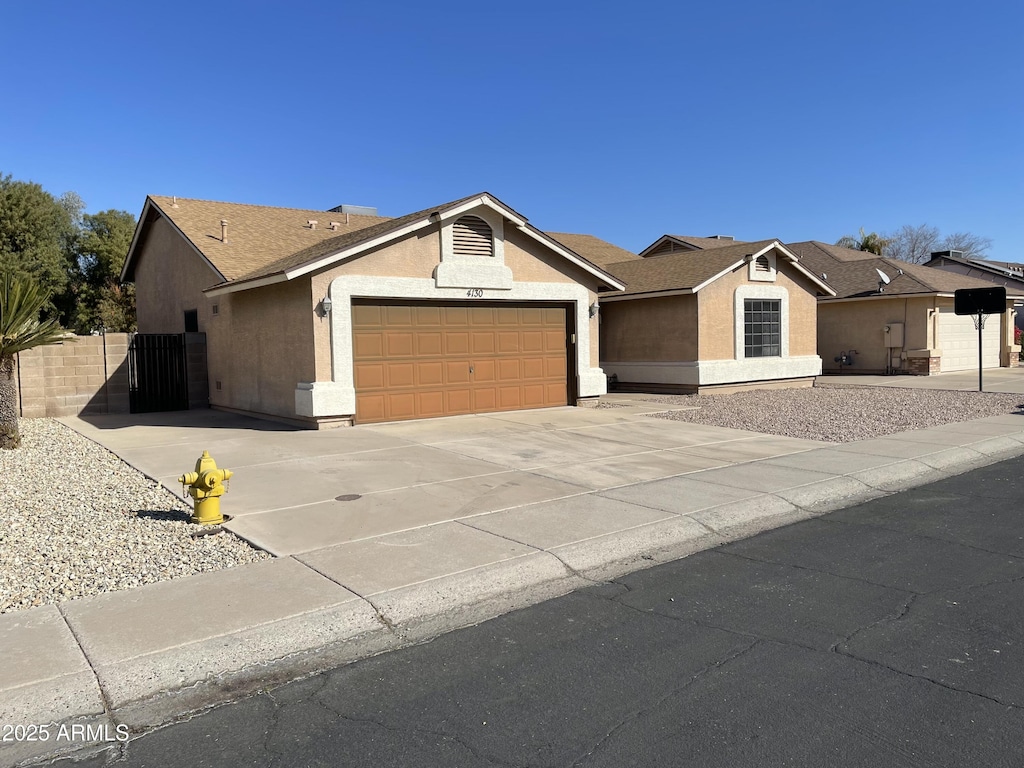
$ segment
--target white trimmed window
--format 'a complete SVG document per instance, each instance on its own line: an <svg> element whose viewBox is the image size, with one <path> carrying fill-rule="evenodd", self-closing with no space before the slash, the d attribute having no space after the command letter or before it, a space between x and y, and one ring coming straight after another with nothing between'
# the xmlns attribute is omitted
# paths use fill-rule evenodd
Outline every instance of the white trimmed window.
<svg viewBox="0 0 1024 768"><path fill-rule="evenodd" d="M789 294L785 287L774 285L742 285L735 290L734 296L735 360L759 358L789 358Z"/></svg>
<svg viewBox="0 0 1024 768"><path fill-rule="evenodd" d="M465 215L454 222L452 231L453 245L453 254L459 256L467 256L490 257L494 256L494 241L492 229L483 219L472 215Z"/></svg>

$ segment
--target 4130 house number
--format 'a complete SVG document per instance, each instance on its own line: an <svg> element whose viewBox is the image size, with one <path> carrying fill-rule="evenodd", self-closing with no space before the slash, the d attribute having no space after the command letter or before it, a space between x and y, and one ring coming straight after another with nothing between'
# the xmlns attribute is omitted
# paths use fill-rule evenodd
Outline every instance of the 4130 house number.
<svg viewBox="0 0 1024 768"><path fill-rule="evenodd" d="M466 295L470 298L481 298L483 295L483 289L477 288L468 289Z"/></svg>

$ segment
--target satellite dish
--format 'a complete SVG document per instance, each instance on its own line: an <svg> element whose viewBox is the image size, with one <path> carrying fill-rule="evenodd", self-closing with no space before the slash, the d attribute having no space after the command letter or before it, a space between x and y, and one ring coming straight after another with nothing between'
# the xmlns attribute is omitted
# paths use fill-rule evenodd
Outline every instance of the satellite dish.
<svg viewBox="0 0 1024 768"><path fill-rule="evenodd" d="M876 272L878 273L879 278L882 283L888 285L891 281L887 274L880 269L876 268Z"/></svg>

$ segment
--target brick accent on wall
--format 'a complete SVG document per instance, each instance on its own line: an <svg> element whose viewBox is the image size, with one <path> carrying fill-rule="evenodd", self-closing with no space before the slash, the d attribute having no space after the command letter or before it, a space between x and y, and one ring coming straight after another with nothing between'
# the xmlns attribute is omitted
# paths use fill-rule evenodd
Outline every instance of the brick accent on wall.
<svg viewBox="0 0 1024 768"><path fill-rule="evenodd" d="M939 373L940 369L941 357L912 357L905 361L907 372L913 375L930 375Z"/></svg>
<svg viewBox="0 0 1024 768"><path fill-rule="evenodd" d="M64 416L85 413L125 413L129 412L128 343L128 334L118 333L101 336L78 336L58 344L30 349L17 355L17 374L20 402L20 415L24 417Z"/></svg>

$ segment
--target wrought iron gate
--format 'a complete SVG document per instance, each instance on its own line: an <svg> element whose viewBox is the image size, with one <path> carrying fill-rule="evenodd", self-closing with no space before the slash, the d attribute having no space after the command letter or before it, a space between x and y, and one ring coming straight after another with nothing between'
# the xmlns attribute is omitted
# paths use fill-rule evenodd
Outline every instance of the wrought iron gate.
<svg viewBox="0 0 1024 768"><path fill-rule="evenodd" d="M131 341L128 355L130 412L135 413L184 410L189 409L187 368L185 351L184 334L136 334Z"/></svg>

